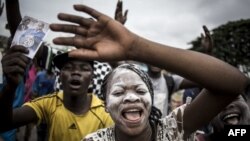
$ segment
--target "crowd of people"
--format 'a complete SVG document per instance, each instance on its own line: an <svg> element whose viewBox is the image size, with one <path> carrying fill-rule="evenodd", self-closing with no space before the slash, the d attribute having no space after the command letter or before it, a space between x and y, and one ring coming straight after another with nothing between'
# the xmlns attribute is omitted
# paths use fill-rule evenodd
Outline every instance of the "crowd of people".
<svg viewBox="0 0 250 141"><path fill-rule="evenodd" d="M213 40L206 26L203 27L202 46L206 54L165 45L143 38L124 26L127 19L128 9L123 14L122 1L118 1L114 19L86 5L74 5L74 10L87 14L93 18L88 18L63 12L58 15L59 20L69 22L69 24L57 23L50 24L50 29L55 32L71 33L77 36L65 37L57 37L52 41L56 44L64 46L72 46L76 48L68 52L53 54L50 47L43 43L33 60L26 56L30 51L22 45L15 45L6 49L1 60L3 75L3 81L0 85L0 141L16 141L16 129L22 126L26 126L25 140L29 139L31 127L35 125L37 129L38 140L61 141L81 140L86 141L177 141L185 140L210 141L224 140L223 132L225 125L250 125L250 110L247 104L249 92L250 79L236 68L214 57L211 51L213 47ZM19 7L19 0L5 0L9 30L11 34L9 46L22 19ZM173 108L171 101L172 94L181 89L185 91L179 104Z"/></svg>

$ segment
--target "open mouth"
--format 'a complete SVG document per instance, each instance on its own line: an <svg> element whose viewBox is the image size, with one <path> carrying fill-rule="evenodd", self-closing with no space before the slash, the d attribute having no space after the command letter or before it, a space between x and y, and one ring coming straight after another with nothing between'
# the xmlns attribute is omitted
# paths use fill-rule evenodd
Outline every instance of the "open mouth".
<svg viewBox="0 0 250 141"><path fill-rule="evenodd" d="M75 88L79 88L81 86L81 82L78 80L74 80L70 81L70 87Z"/></svg>
<svg viewBox="0 0 250 141"><path fill-rule="evenodd" d="M72 80L71 83L73 85L80 85L80 81L78 80Z"/></svg>
<svg viewBox="0 0 250 141"><path fill-rule="evenodd" d="M130 108L132 109L127 109L122 111L122 116L125 120L125 121L129 123L134 124L140 123L141 119L142 121L142 116L143 110L139 108Z"/></svg>
<svg viewBox="0 0 250 141"><path fill-rule="evenodd" d="M223 119L224 123L231 125L235 125L239 123L240 115L236 113L230 113L232 114L228 114L223 117Z"/></svg>

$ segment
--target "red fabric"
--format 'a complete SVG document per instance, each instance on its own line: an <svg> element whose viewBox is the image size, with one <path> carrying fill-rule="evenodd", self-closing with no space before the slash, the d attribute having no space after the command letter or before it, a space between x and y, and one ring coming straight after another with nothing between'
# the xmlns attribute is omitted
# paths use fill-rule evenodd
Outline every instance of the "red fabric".
<svg viewBox="0 0 250 141"><path fill-rule="evenodd" d="M25 86L25 95L24 102L30 101L31 99L32 85L35 80L36 76L37 70L35 66L36 65L32 65L28 73L28 75L26 79Z"/></svg>

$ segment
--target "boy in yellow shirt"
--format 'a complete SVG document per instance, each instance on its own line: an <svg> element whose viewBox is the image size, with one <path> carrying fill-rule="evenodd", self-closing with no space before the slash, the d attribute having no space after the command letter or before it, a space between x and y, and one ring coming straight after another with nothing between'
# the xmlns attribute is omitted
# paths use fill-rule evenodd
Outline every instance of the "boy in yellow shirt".
<svg viewBox="0 0 250 141"><path fill-rule="evenodd" d="M48 141L64 141L79 140L84 137L84 136L101 128L108 127L114 123L107 112L106 112L102 101L92 94L87 94L88 87L92 81L93 71L93 67L92 69L93 62L86 60L80 60L76 58L68 57L68 53L66 53L56 56L53 61L57 68L60 69L60 78L62 82L63 90L64 91L34 99L30 102L24 104L24 106L13 110L11 106L15 95L15 89L19 81L18 77L23 74L29 59L23 54L27 53L27 48L20 46L13 46L2 59L3 71L6 77L6 82L0 94L0 113L1 117L0 124L0 132L15 128L33 122L39 123L43 121L48 125Z"/></svg>

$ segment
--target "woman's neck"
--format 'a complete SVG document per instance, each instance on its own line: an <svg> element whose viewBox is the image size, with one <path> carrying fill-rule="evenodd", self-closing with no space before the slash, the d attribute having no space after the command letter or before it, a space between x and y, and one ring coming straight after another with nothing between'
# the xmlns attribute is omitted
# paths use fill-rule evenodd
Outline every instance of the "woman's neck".
<svg viewBox="0 0 250 141"><path fill-rule="evenodd" d="M136 135L128 135L117 128L115 128L115 141L152 141L152 129L149 123L148 124L147 128L144 129L140 134Z"/></svg>

